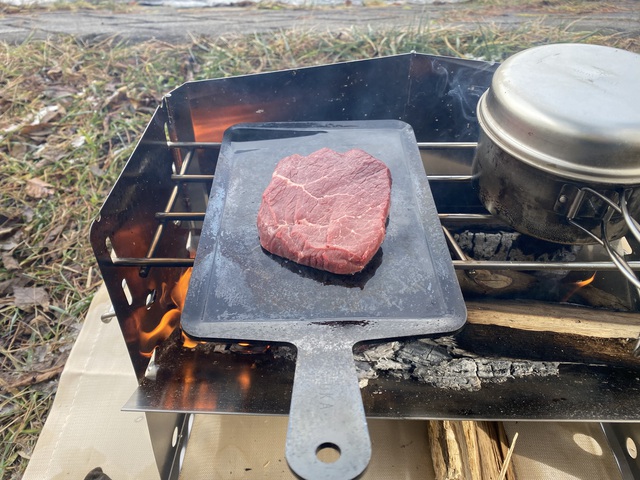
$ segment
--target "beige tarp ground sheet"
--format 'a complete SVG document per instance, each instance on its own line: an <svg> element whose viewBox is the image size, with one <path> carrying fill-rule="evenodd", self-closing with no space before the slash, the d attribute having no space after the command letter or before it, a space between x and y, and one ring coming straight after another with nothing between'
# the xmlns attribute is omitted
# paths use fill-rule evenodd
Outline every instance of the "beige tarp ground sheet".
<svg viewBox="0 0 640 480"><path fill-rule="evenodd" d="M106 290L103 286L96 295L81 331L62 374L53 407L38 441L24 478L37 480L60 479L82 479L92 468L100 466L113 479L157 479L158 475L144 415L139 413L122 412L121 409L136 388L137 383L117 320L106 324L100 320L100 316L108 311L111 304Z"/></svg>
<svg viewBox="0 0 640 480"><path fill-rule="evenodd" d="M600 425L596 423L581 423L567 422L557 423L535 422L505 422L505 430L511 439L515 432L519 432L513 459L516 470L516 477L524 479L547 480L604 480L621 478L614 458L610 451Z"/></svg>
<svg viewBox="0 0 640 480"><path fill-rule="evenodd" d="M53 408L41 435L24 478L28 480L59 479L82 479L92 468L99 467L114 480L155 480L159 478L144 415L120 410L136 388L136 381L117 322L103 323L99 317L111 307L106 291L103 287L95 297L82 330L62 375ZM287 418L237 415L196 415L191 441L185 456L181 478L186 480L211 479L265 479L292 478L283 456ZM513 422L506 425L508 434L520 433L513 459L519 479L619 479L615 464L597 424ZM369 420L373 449L373 459L363 479L432 479L434 475L427 444L426 423L422 421Z"/></svg>
<svg viewBox="0 0 640 480"><path fill-rule="evenodd" d="M288 469L284 455L287 418L279 417L233 416L201 416L196 417L194 431L198 439L204 439L188 446L181 478L187 480L193 479L295 479ZM372 443L372 460L362 480L386 480L393 479L416 480L429 480L434 478L433 468L429 454L425 421L397 421L372 419L368 421Z"/></svg>

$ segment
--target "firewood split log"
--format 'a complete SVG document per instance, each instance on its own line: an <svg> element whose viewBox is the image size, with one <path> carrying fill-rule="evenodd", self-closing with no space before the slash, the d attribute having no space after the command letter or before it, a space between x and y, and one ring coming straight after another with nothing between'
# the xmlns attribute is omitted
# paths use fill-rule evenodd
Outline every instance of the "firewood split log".
<svg viewBox="0 0 640 480"><path fill-rule="evenodd" d="M434 467L436 480L498 480L509 449L509 443L501 422L447 421L429 421L428 426L428 432L432 459ZM515 472L513 466L509 463L504 479L515 480Z"/></svg>

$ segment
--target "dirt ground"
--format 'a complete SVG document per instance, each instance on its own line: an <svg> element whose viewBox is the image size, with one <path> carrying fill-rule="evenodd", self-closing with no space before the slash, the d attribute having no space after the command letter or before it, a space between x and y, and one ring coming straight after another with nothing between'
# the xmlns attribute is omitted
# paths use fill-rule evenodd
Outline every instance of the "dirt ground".
<svg viewBox="0 0 640 480"><path fill-rule="evenodd" d="M554 0L523 0L512 2L501 0L472 0L464 3L398 4L389 6L378 2L356 6L297 8L281 6L275 3L243 3L244 7L179 8L116 4L110 8L85 8L27 9L0 5L0 40L13 43L23 41L28 38L49 38L57 34L66 34L85 39L99 39L115 36L131 41L156 39L172 42L187 41L195 35L225 35L296 29L304 29L318 31L339 31L353 26L379 28L431 25L441 28L471 29L483 24L498 28L518 28L527 23L545 24L575 29L640 36L640 0L607 1L581 0L568 1Z"/></svg>

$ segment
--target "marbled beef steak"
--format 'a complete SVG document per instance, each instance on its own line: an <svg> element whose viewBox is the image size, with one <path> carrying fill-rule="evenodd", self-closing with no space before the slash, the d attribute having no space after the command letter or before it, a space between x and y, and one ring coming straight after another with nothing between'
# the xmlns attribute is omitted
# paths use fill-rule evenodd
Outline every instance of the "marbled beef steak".
<svg viewBox="0 0 640 480"><path fill-rule="evenodd" d="M304 265L338 274L351 274L361 271L377 252L385 237L385 225L390 205L391 179L390 171L384 163L359 149L353 149L341 154L328 148L324 148L306 156L292 155L281 160L277 165L269 185L264 192L257 220L260 242L263 248L272 253Z"/></svg>

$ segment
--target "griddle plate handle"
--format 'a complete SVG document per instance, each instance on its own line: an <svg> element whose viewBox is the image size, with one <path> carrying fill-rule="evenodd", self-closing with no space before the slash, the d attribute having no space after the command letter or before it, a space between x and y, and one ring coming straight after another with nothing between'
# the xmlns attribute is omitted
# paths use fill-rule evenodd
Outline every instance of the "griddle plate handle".
<svg viewBox="0 0 640 480"><path fill-rule="evenodd" d="M286 444L286 458L292 471L304 479L354 479L366 469L371 457L371 444L352 352L354 342L327 338L339 335L340 327L333 326L314 339L305 339L295 343L297 350L297 361L292 395Z"/></svg>

